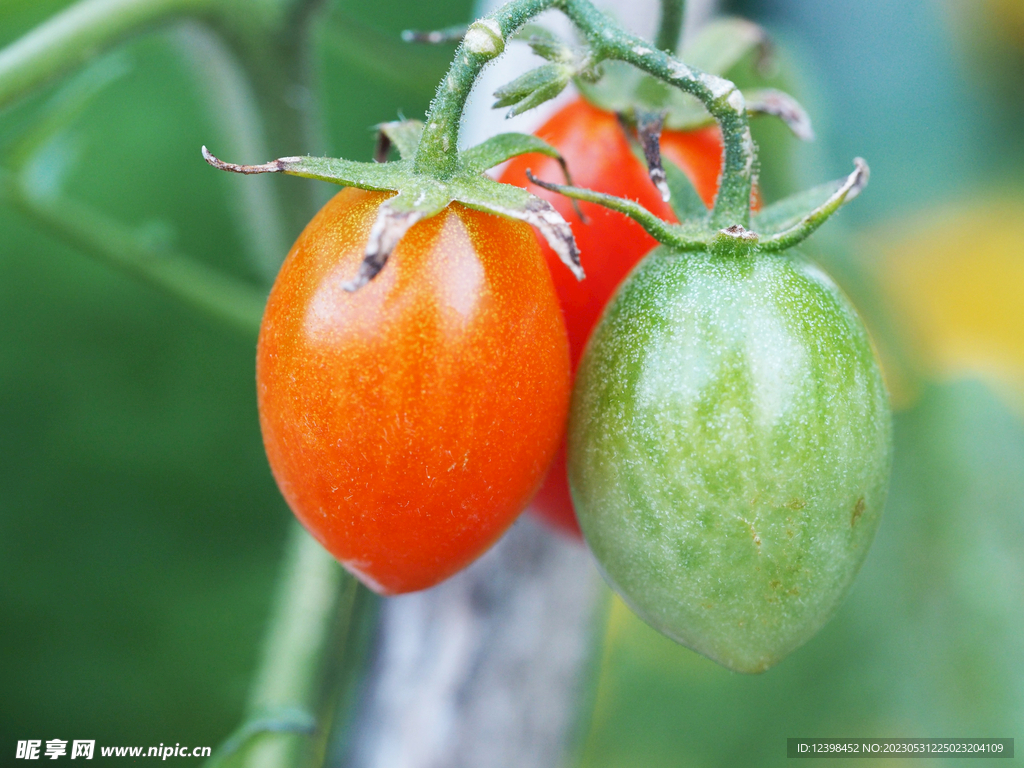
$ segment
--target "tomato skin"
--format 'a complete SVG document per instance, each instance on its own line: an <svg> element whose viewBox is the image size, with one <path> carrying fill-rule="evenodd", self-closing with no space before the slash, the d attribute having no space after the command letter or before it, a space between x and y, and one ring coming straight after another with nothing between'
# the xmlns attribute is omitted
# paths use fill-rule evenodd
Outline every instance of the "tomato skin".
<svg viewBox="0 0 1024 768"><path fill-rule="evenodd" d="M593 203L580 203L589 223L582 224L568 198L528 183L526 169L543 179L559 182L565 180L556 160L536 154L512 159L499 181L523 187L551 202L573 228L587 278L578 282L546 244L541 243L566 320L573 369L575 369L590 333L617 286L643 256L658 243L630 218ZM569 166L575 185L636 200L660 217L673 222L678 220L651 182L645 165L635 156L616 116L579 99L560 110L535 133L560 151ZM664 131L661 139L662 153L687 173L704 202L710 206L716 194L723 150L717 126L690 132ZM580 536L565 476L564 444L530 508L559 529Z"/></svg>
<svg viewBox="0 0 1024 768"><path fill-rule="evenodd" d="M810 638L833 615L864 559L881 517L891 460L891 417L888 398L868 336L854 309L826 275L793 255L733 257L678 253L662 247L647 257L620 289L591 338L576 376L568 439L571 494L586 538L609 581L642 618L665 635L741 673L763 671Z"/></svg>
<svg viewBox="0 0 1024 768"><path fill-rule="evenodd" d="M341 287L356 274L376 212L388 195L346 188L313 218L290 251L268 300L257 349L258 406L266 453L281 491L299 520L343 565L381 595L425 589L453 574L484 552L506 530L536 491L564 432L570 383L567 341L558 305L534 236L527 225L454 205L411 228L380 275L354 294Z"/></svg>

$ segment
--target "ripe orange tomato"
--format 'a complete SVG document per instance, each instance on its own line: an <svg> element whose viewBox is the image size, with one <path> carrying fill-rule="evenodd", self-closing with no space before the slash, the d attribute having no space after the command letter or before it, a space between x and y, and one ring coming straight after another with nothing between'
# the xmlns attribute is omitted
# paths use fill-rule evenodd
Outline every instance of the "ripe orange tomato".
<svg viewBox="0 0 1024 768"><path fill-rule="evenodd" d="M333 198L310 222L289 253L268 300L257 349L258 406L265 447L275 479L297 518L344 566L379 594L396 594L430 587L466 566L499 538L529 501L540 484L563 435L569 402L570 368L565 329L549 273L528 225L455 205L409 229L379 276L354 294L341 287L357 273L372 224L387 194L346 189Z"/></svg>
<svg viewBox="0 0 1024 768"><path fill-rule="evenodd" d="M561 182L561 171L556 160L536 154L513 158L499 180L525 188L550 201L572 226L588 278L578 282L545 243L541 242L566 321L573 371L579 360L588 337L617 286L646 253L658 243L630 218L593 203L580 203L589 223L582 224L567 198L528 183L525 172L529 168L539 178ZM664 220L678 221L668 203L664 202L650 180L645 166L634 154L616 115L599 109L580 99L563 108L535 133L561 152L578 186L636 200ZM686 172L704 202L710 206L716 193L723 149L717 126L690 132L664 131L661 138L662 154ZM531 507L556 528L581 536L567 486L564 443Z"/></svg>

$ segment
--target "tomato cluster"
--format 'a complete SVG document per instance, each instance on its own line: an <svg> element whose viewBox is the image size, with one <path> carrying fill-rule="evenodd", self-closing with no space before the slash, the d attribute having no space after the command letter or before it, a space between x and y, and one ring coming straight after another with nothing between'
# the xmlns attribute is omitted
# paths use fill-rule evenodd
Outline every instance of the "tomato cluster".
<svg viewBox="0 0 1024 768"><path fill-rule="evenodd" d="M325 206L296 241L271 292L258 343L257 378L261 424L272 471L295 514L335 557L375 591L390 595L429 587L460 570L489 547L533 498L553 461L553 468L534 506L564 530L582 531L609 581L646 621L667 635L737 671L762 672L816 632L831 615L854 579L879 521L889 470L892 437L888 399L867 333L853 308L827 276L794 253L775 253L742 227L719 230L697 245L659 246L630 219L589 203L582 222L566 199L538 189L571 221L590 277L579 283L525 224L453 203L405 232L380 275L353 293L351 281L379 230L386 193L346 189ZM538 132L567 159L578 185L636 200L663 219L674 220L616 117L579 100L561 111ZM705 204L716 194L722 150L718 129L662 134L662 152L688 175ZM556 173L555 160L535 154L512 161L502 180L525 185L528 166L540 177ZM867 170L862 161L842 189L845 196Z"/></svg>
<svg viewBox="0 0 1024 768"><path fill-rule="evenodd" d="M386 195L348 189L336 196L312 221L293 247L271 292L259 339L257 373L261 425L271 468L292 510L324 546L370 587L386 595L425 588L460 570L494 542L529 502L555 526L580 535L566 481L564 434L570 378L589 334L617 285L656 242L630 219L596 205L584 204L588 224L579 221L565 197L536 188L569 221L583 253L590 255L590 277L578 282L550 247L524 225L457 206L410 229L380 276L354 294L342 286L357 270L374 218ZM634 197L670 221L674 213L654 188L616 116L578 100L562 110L537 133L560 151L583 186ZM722 144L716 127L688 133L666 131L661 139L664 155L688 172L706 203L714 199ZM528 166L549 177L558 170L555 159L533 154L513 159L501 180L525 186Z"/></svg>

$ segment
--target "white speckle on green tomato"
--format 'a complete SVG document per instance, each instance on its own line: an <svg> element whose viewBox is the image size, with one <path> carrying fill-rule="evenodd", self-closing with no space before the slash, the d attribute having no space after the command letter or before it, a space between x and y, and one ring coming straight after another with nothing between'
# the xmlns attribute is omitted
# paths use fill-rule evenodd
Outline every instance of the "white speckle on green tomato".
<svg viewBox="0 0 1024 768"><path fill-rule="evenodd" d="M620 288L591 337L577 374L569 431L568 468L573 499L583 532L609 582L644 620L664 634L736 671L763 672L813 636L836 611L863 561L880 520L891 463L891 416L887 394L866 330L849 302L825 274L795 254L726 257L661 248L650 253Z"/></svg>

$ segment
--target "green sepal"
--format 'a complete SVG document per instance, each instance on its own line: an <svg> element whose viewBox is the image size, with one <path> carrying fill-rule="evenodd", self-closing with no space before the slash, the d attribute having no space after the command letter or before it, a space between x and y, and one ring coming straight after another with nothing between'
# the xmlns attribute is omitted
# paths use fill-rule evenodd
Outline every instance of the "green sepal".
<svg viewBox="0 0 1024 768"><path fill-rule="evenodd" d="M569 83L573 74L573 68L563 63L547 63L531 70L496 90L494 94L496 100L491 108L511 107L507 115L511 117L526 111L559 95Z"/></svg>
<svg viewBox="0 0 1024 768"><path fill-rule="evenodd" d="M789 248L805 239L843 205L856 197L868 183L869 169L864 159L855 158L855 171L843 179L826 183L784 199L764 209L753 217L753 227L761 235L760 248L767 251L780 251Z"/></svg>
<svg viewBox="0 0 1024 768"><path fill-rule="evenodd" d="M207 163L218 169L244 174L279 173L327 181L341 185L379 191L397 190L413 175L411 162L404 160L387 163L368 163L335 158L300 156L280 158L260 165L242 165L224 162L213 156L204 145L201 152Z"/></svg>
<svg viewBox="0 0 1024 768"><path fill-rule="evenodd" d="M869 169L864 159L856 158L854 171L844 179L828 183L786 199L769 207L753 218L753 230L737 225L722 229L712 228L709 216L696 219L680 217L681 224L665 222L638 202L586 189L555 184L538 179L528 172L529 180L541 187L573 199L596 203L629 216L660 242L681 251L706 250L722 254L727 253L780 252L802 242L843 205L856 197L868 183ZM681 188L680 197L687 193Z"/></svg>
<svg viewBox="0 0 1024 768"><path fill-rule="evenodd" d="M668 186L671 193L670 204L680 222L705 224L710 213L690 179L682 169L673 162L663 156L662 160Z"/></svg>
<svg viewBox="0 0 1024 768"><path fill-rule="evenodd" d="M670 245L681 251L704 250L717 234L705 225L689 222L678 224L672 224L663 220L636 201L594 191L590 189L557 184L541 180L527 171L527 176L531 182L547 190L556 192L572 199L595 203L614 211L625 214L635 221L659 242Z"/></svg>
<svg viewBox="0 0 1024 768"><path fill-rule="evenodd" d="M569 225L549 202L513 185L499 183L483 175L463 175L452 179L449 184L455 199L471 208L523 221L536 228L567 268L580 280L584 279L584 273L580 264L580 255Z"/></svg>
<svg viewBox="0 0 1024 768"><path fill-rule="evenodd" d="M364 258L357 275L342 287L353 292L367 284L384 266L399 241L414 224L437 214L455 201L472 208L523 221L535 227L578 279L583 279L578 250L570 226L550 203L518 187L499 183L483 175L482 171L512 157L529 152L537 152L557 158L565 168L563 159L550 145L535 137L511 133L497 136L460 154L460 172L444 180L414 171L412 160L366 163L334 158L285 157L260 165L241 165L225 162L213 156L204 145L202 152L204 159L215 168L243 174L282 173L333 182L340 185L380 191L394 191L399 193L382 203L369 233ZM404 125L400 139L405 142L415 129L414 125Z"/></svg>
<svg viewBox="0 0 1024 768"><path fill-rule="evenodd" d="M547 142L533 135L511 132L494 136L477 145L462 152L460 158L463 169L468 173L481 173L519 155L532 153L541 154L557 160L565 170L566 166L560 153Z"/></svg>
<svg viewBox="0 0 1024 768"><path fill-rule="evenodd" d="M460 154L460 160L464 173L470 174L483 172L512 158L525 154L539 154L555 159L559 164L567 184L572 184L572 179L566 161L555 148L542 139L533 135L510 132L494 136ZM584 216L574 200L573 205L579 218L583 220ZM571 269L575 270L575 265L569 265Z"/></svg>
<svg viewBox="0 0 1024 768"><path fill-rule="evenodd" d="M516 39L529 45L534 54L551 62L569 62L576 56L574 49L545 27L535 24L528 24L521 28L516 35Z"/></svg>
<svg viewBox="0 0 1024 768"><path fill-rule="evenodd" d="M403 120L384 123L377 126L378 130L385 135L398 152L401 160L413 160L424 128L423 122L418 120Z"/></svg>
<svg viewBox="0 0 1024 768"><path fill-rule="evenodd" d="M797 193L765 207L753 215L753 224L756 230L764 236L771 236L782 232L797 224L808 215L825 204L848 181L848 177L843 179L827 182Z"/></svg>
<svg viewBox="0 0 1024 768"><path fill-rule="evenodd" d="M397 188L406 174L411 172L407 161L386 164L351 161L338 158L304 157L283 158L276 161L282 172L292 175L332 182L345 186L350 186L371 190L392 190Z"/></svg>

